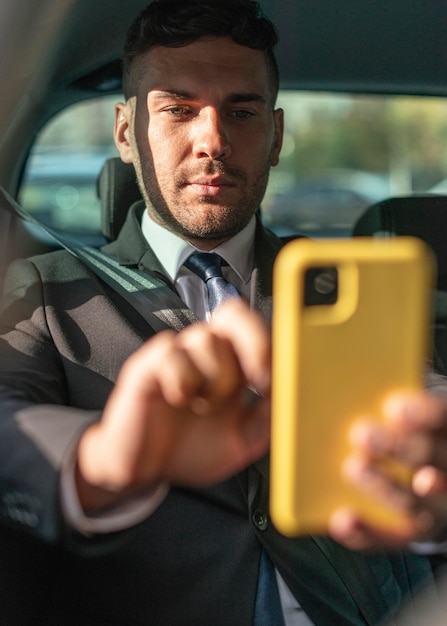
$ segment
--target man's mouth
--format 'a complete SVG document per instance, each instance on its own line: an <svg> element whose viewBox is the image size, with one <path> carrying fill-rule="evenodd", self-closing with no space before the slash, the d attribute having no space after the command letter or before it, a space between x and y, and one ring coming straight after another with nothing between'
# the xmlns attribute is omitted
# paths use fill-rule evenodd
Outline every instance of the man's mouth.
<svg viewBox="0 0 447 626"><path fill-rule="evenodd" d="M214 197L234 186L234 184L226 177L218 176L220 177L200 177L189 182L188 185L191 189L202 196L209 196Z"/></svg>

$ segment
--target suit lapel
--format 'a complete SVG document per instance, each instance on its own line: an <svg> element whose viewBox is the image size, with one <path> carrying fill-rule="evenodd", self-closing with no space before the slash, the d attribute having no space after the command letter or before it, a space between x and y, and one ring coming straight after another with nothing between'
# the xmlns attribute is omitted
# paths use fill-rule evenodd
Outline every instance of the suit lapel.
<svg viewBox="0 0 447 626"><path fill-rule="evenodd" d="M272 310L272 287L273 265L276 256L283 244L283 242L269 231L265 230L259 220L256 225L255 244L255 260L251 280L251 295L250 299L251 307L258 311L270 327L271 324Z"/></svg>
<svg viewBox="0 0 447 626"><path fill-rule="evenodd" d="M178 295L172 282L167 278L159 261L141 232L140 224L144 205L141 201L132 206L117 240L103 248L103 252L117 258L119 263L127 273L127 277L134 283L126 298L149 324L157 332L167 329L173 329L179 331L197 320L192 312L181 299Z"/></svg>

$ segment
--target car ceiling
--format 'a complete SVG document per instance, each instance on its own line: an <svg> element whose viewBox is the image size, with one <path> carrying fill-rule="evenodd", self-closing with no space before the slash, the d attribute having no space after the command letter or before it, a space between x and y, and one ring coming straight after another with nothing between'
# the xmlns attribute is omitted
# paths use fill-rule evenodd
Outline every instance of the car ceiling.
<svg viewBox="0 0 447 626"><path fill-rule="evenodd" d="M277 53L283 88L361 92L447 95L447 53L445 49L447 29L447 3L442 0L260 0L260 5L277 26L280 36L280 42ZM119 91L119 60L126 27L137 13L148 4L145 0L2 0L2 16L0 22L0 81L9 88L3 91L0 113L0 183L11 189L17 176L16 165L26 152L36 131L51 115L70 103L98 93Z"/></svg>

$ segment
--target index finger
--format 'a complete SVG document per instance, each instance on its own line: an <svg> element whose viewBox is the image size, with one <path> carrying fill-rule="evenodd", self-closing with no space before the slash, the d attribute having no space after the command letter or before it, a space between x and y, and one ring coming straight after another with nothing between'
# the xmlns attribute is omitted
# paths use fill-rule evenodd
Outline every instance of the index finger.
<svg viewBox="0 0 447 626"><path fill-rule="evenodd" d="M230 342L237 357L244 375L248 382L252 384L259 392L265 395L270 394L271 376L271 339L266 324L258 314L251 310L248 305L241 300L234 299L225 303L214 312L210 322L214 333Z"/></svg>

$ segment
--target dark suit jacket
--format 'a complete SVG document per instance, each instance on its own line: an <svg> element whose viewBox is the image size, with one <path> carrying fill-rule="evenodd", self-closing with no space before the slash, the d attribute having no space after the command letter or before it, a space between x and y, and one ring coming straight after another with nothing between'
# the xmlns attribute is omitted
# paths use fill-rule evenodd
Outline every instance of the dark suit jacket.
<svg viewBox="0 0 447 626"><path fill-rule="evenodd" d="M264 462L222 483L206 489L173 488L158 510L148 519L134 528L104 536L84 537L67 527L60 513L59 474L62 458L86 426L98 418L124 360L154 333L146 321L70 254L63 251L15 263L9 274L1 321L0 374L0 516L4 528L0 537L0 622L7 624L30 624L91 626L139 624L213 626L224 624L247 626L252 622L260 547L264 544L296 597L316 625L380 624L387 620L418 587L430 580L431 572L427 559L404 554L363 556L344 549L327 538L286 539L277 533L267 517L268 490ZM139 225L140 207L133 207L117 241L105 248L123 264L160 277L161 267L142 235ZM252 282L252 303L268 321L271 315L271 272L274 258L282 243L258 224ZM248 504L248 484L254 500Z"/></svg>

